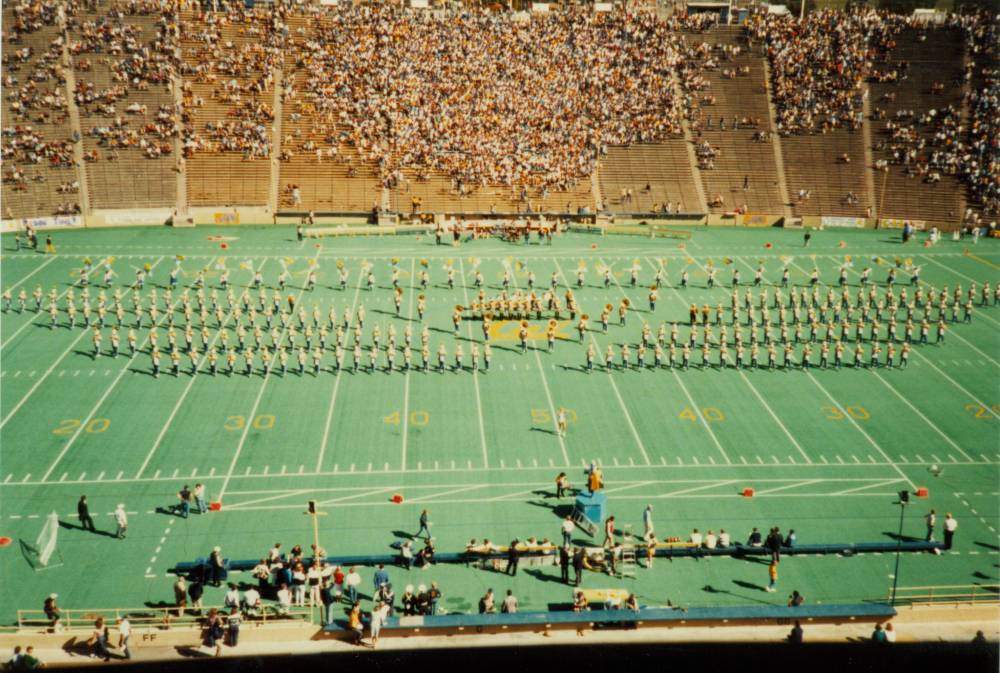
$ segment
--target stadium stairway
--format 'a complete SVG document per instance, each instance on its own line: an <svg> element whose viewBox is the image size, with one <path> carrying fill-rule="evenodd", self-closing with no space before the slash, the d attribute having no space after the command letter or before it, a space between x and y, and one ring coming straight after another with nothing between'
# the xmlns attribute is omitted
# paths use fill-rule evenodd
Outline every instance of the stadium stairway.
<svg viewBox="0 0 1000 673"><path fill-rule="evenodd" d="M118 159L110 161L111 151L107 146L99 144L99 139L90 132L95 127L111 126L115 116L124 117L129 129L136 130L154 119L161 105L173 107L173 97L168 85L151 85L145 92L129 84L127 98L115 102L116 116L103 115L97 104L81 107L79 111L84 150L88 152L97 151L99 160L86 163L86 172L90 207L97 209L121 209L175 206L177 178L173 170L176 157L172 155L163 155L155 159L146 158L138 146L117 149ZM77 82L91 83L96 91L100 92L118 84L103 53L84 52L73 58L74 75ZM140 42L147 44L156 37L156 16L124 15L114 23L141 28ZM109 18L103 13L84 13L77 16L80 24ZM125 112L132 103L146 106L146 114ZM79 25L71 32L70 41L80 42L82 29ZM174 146L173 140L162 140L163 144ZM86 71L80 67L85 62L90 65Z"/></svg>
<svg viewBox="0 0 1000 673"><path fill-rule="evenodd" d="M745 41L740 38L742 28L735 26L718 26L706 38L718 45L740 45L744 50L735 58L728 59L717 49L719 67L704 70L703 75L712 84L706 92L715 96L715 105L700 107L695 143L707 142L721 152L714 158L714 170L698 169L709 203L717 193L722 196L724 206L709 208L714 213L726 212L744 206L749 213L783 214L784 209L774 151L771 143L754 141L756 131L773 131L769 109L764 58L747 50ZM723 76L723 69L739 73L734 77ZM743 190L744 178L748 178L750 188ZM720 130L721 119L725 120L727 131ZM734 128L733 121L749 121ZM749 68L749 74L740 74L741 68ZM706 126L709 116L712 120L712 128Z"/></svg>
<svg viewBox="0 0 1000 673"><path fill-rule="evenodd" d="M188 206L267 205L272 161L260 157L250 160L245 159L241 153L200 151L187 161L187 192ZM204 103L201 107L191 107L191 100L186 101L193 118L192 122L197 133L204 134L206 123L227 121L234 106L219 100L215 93L219 85L185 78L191 86L192 94L203 99ZM198 62L201 43L195 39L197 34L193 24L196 15L185 10L182 14L181 46L188 63ZM233 49L244 48L257 41L256 37L245 32L240 24L228 24L222 28L222 41L233 43ZM274 90L270 89L260 94L243 94L243 102L263 102L273 108ZM242 88L251 82L249 77L221 75L219 79L235 79Z"/></svg>
<svg viewBox="0 0 1000 673"><path fill-rule="evenodd" d="M1 192L3 217L53 216L61 203L78 203L79 194L59 194L57 190L60 183L77 181L79 173L71 166L50 167L47 161L37 163L8 161L5 157L3 168L4 179ZM23 34L18 41L10 30L4 29L4 73L25 82L36 67L45 63L50 70L60 65L62 60L62 49L57 47L53 51L53 41L59 36L60 28L54 25L44 25L38 30ZM68 110L51 111L47 108L36 108L16 115L11 100L6 94L0 107L0 127L30 126L43 142L70 141L72 134ZM63 83L51 72L44 81L34 81L40 94L62 90L64 96L68 96ZM16 189L14 183L5 178L14 165L25 174L24 189ZM6 27L15 24L12 4L3 3L3 22ZM29 60L13 62L13 52L27 48L32 51Z"/></svg>
<svg viewBox="0 0 1000 673"><path fill-rule="evenodd" d="M886 119L872 119L874 151L875 158L890 161L886 171L875 171L875 187L879 213L886 217L912 219L940 222L953 222L962 215L965 206L963 185L958 177L943 173L940 183L929 183L919 176L906 176L906 166L892 163L892 152L877 149L880 142L891 142L891 132L887 127L898 110L908 110L918 117L932 109L941 110L950 104L961 109L964 89L954 84L962 80L964 53L964 42L960 31L947 29L918 30L909 28L896 36L896 47L888 53L892 63L909 62L906 78L896 83L870 83L872 107L884 111ZM933 130L926 126L918 126L918 141L927 144L919 153L918 161L926 159L937 148L933 143ZM932 86L935 82L946 85L944 93L933 93ZM906 124L915 120L908 117Z"/></svg>

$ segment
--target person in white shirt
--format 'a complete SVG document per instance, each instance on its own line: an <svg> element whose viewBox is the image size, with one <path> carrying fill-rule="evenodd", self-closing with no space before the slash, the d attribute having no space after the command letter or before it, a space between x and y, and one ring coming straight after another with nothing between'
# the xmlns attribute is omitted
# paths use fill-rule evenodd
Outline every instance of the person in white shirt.
<svg viewBox="0 0 1000 673"><path fill-rule="evenodd" d="M358 588L361 582L361 576L357 571L356 567L352 567L349 571L345 578L345 587L348 599L352 605L358 601L357 594Z"/></svg>
<svg viewBox="0 0 1000 673"><path fill-rule="evenodd" d="M575 530L575 525L571 517L567 516L564 520L561 527L563 540L563 545L570 545L573 531Z"/></svg>
<svg viewBox="0 0 1000 673"><path fill-rule="evenodd" d="M897 634L893 627L893 625L891 622L886 624L884 631L885 637L887 643L895 643L897 638Z"/></svg>
<svg viewBox="0 0 1000 673"><path fill-rule="evenodd" d="M126 659L131 659L131 653L129 647L129 640L131 633L131 627L130 623L126 617L122 617L117 620L118 624L119 638L119 648L122 649L123 655Z"/></svg>
<svg viewBox="0 0 1000 673"><path fill-rule="evenodd" d="M947 513L944 524L944 549L949 551L952 547L954 533L957 528L957 521L953 518L951 513Z"/></svg>
<svg viewBox="0 0 1000 673"><path fill-rule="evenodd" d="M706 535L704 541L704 545L706 549L715 549L717 545L717 538L713 531L709 530Z"/></svg>
<svg viewBox="0 0 1000 673"><path fill-rule="evenodd" d="M513 594L511 589L508 589L505 599L502 603L501 612L511 614L516 613L518 609L518 603L516 598Z"/></svg>
<svg viewBox="0 0 1000 673"><path fill-rule="evenodd" d="M371 648L375 647L379 638L380 632L382 627L389 615L389 607L385 602L379 601L376 605L371 614L370 626L371 636Z"/></svg>
<svg viewBox="0 0 1000 673"><path fill-rule="evenodd" d="M692 533L690 537L690 542L697 547L701 546L703 542L703 538L701 534L696 527Z"/></svg>
<svg viewBox="0 0 1000 673"><path fill-rule="evenodd" d="M724 548L730 546L730 536L724 529L720 529L720 532L718 538L717 545Z"/></svg>
<svg viewBox="0 0 1000 673"><path fill-rule="evenodd" d="M238 608L240 603L240 596L237 587L234 583L228 583L228 590L224 597L224 605L227 611L233 608Z"/></svg>
<svg viewBox="0 0 1000 673"><path fill-rule="evenodd" d="M412 547L412 543L408 540L401 545L400 549L402 562L406 566L407 570L411 569L414 563L414 559Z"/></svg>
<svg viewBox="0 0 1000 673"><path fill-rule="evenodd" d="M125 539L128 523L124 504L118 504L116 509L114 512L114 516L117 526L116 537L119 539Z"/></svg>
<svg viewBox="0 0 1000 673"><path fill-rule="evenodd" d="M278 611L279 615L287 615L292 604L292 594L286 584L282 584L277 593L278 607Z"/></svg>
<svg viewBox="0 0 1000 673"><path fill-rule="evenodd" d="M260 602L260 593L252 586L244 592L243 602L245 613L249 616L256 616L259 614Z"/></svg>
<svg viewBox="0 0 1000 673"><path fill-rule="evenodd" d="M310 606L321 605L320 590L320 586L322 575L322 569L315 563L309 566L307 573L307 582L309 589L309 600Z"/></svg>
<svg viewBox="0 0 1000 673"><path fill-rule="evenodd" d="M648 504L643 513L644 535L644 539L648 539L654 535L654 528L652 518L652 505Z"/></svg>

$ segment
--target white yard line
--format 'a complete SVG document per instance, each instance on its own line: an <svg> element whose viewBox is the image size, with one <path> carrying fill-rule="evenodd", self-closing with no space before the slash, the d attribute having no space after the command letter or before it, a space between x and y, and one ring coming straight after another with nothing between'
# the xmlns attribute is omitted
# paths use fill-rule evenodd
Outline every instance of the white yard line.
<svg viewBox="0 0 1000 673"><path fill-rule="evenodd" d="M5 348L24 330L34 323L39 316L48 315L44 310L35 313L26 323L19 328L9 337L0 344L0 353ZM70 290L78 289L75 283L56 297L56 304L67 295ZM88 274L88 277L94 274L98 268L96 264ZM163 259L161 256L157 262Z"/></svg>
<svg viewBox="0 0 1000 673"><path fill-rule="evenodd" d="M160 431L153 445L147 453L146 457L136 474L136 478L140 478L172 424L179 410L193 386L201 367L207 359L207 350L199 360L198 367L192 375L182 394L176 403L169 416ZM223 329L228 323L232 315L232 311L226 313L225 322L216 331L215 335L210 343L210 348L214 348L216 342L220 337ZM268 260L264 260L258 268L258 270L262 270Z"/></svg>
<svg viewBox="0 0 1000 673"><path fill-rule="evenodd" d="M319 454L317 459L316 468L317 473L321 470L328 444L330 431L337 397L341 381L344 375L344 371L338 371L331 396L325 423L323 436ZM351 306L350 321L355 321L355 313L360 293L362 279L360 270L357 275L357 279L356 288ZM347 337L345 328L345 347Z"/></svg>
<svg viewBox="0 0 1000 673"><path fill-rule="evenodd" d="M150 330L138 347L135 353L127 359L124 366L88 414L82 421L40 480L40 482L45 482L59 463L76 441L108 397L128 371L130 366L142 353L143 349L149 341ZM157 324L161 325L183 300L179 297L170 307L169 311L164 312Z"/></svg>
<svg viewBox="0 0 1000 673"><path fill-rule="evenodd" d="M238 460L246 443L246 440L252 427L252 423L247 422L244 427L243 431L226 474L222 485L219 491L218 502L222 502L226 490L231 479ZM270 374L273 369L275 362L273 358L263 376L263 381L250 413L245 417L252 420L255 416L266 389ZM305 291L305 287L302 287L295 301L295 306L298 306ZM287 332L287 326L280 332L280 340L284 339ZM289 320L290 326L293 320Z"/></svg>
<svg viewBox="0 0 1000 673"><path fill-rule="evenodd" d="M921 353L919 347L914 347L910 351L920 358L943 377L948 380L951 384L993 415L996 419L1000 420L1000 415L991 408L991 406L983 402L939 368L926 356ZM848 271L856 275L860 275L852 269Z"/></svg>
<svg viewBox="0 0 1000 673"><path fill-rule="evenodd" d="M544 368L537 350L535 346L535 341L531 340L533 350L547 400L550 410L552 424L560 446L565 466L569 466L570 462L563 436L559 431L557 422L558 414L550 390ZM519 287L518 286L516 274L511 271L511 278L515 288Z"/></svg>
<svg viewBox="0 0 1000 673"><path fill-rule="evenodd" d="M843 415L868 441L875 450L879 452L889 465L893 467L897 472L909 484L911 488L915 488L915 485L906 475L889 457L882 448L855 420L850 414L844 413ZM838 409L842 409L842 406L813 375L811 372L807 372L808 377L824 394L831 403Z"/></svg>
<svg viewBox="0 0 1000 673"><path fill-rule="evenodd" d="M638 448L646 465L650 465L651 461L644 445L612 374L610 370L606 370L607 378L616 397ZM569 280L564 273L557 259L553 257L552 260L556 265L559 274L562 278L567 287L571 287ZM595 337L590 332L589 335L593 344L594 344L599 356L600 349Z"/></svg>
<svg viewBox="0 0 1000 673"><path fill-rule="evenodd" d="M401 469L405 470L407 465L408 435L409 395L411 370L407 370L405 377L404 388L404 398L402 428ZM410 293L407 321L412 315L413 309L415 268L416 259L411 259L410 286Z"/></svg>
<svg viewBox="0 0 1000 673"><path fill-rule="evenodd" d="M812 463L812 460L802 447L798 441L787 428L761 394L742 370L737 370L741 378L789 440L808 463ZM671 290L684 305L684 302L676 289L671 286ZM754 271L753 267L744 261L742 262L752 271ZM701 264L696 261L696 264L705 271ZM720 286L720 289L725 289Z"/></svg>
<svg viewBox="0 0 1000 673"><path fill-rule="evenodd" d="M246 501L234 504L230 504L226 506L226 510L232 511L240 508L245 505L258 504L263 502L267 502L284 498L292 497L313 492L309 489L286 491L279 494ZM236 495L232 491L229 495Z"/></svg>
<svg viewBox="0 0 1000 673"><path fill-rule="evenodd" d="M56 259L58 255L51 255L40 265L20 280L4 289L12 292L21 285Z"/></svg>
<svg viewBox="0 0 1000 673"><path fill-rule="evenodd" d="M719 481L717 480L710 483L695 487L680 490L652 497L675 497L681 495L686 495L711 488L727 486L739 483L739 480L725 480ZM630 496L621 496L624 497L632 497Z"/></svg>
<svg viewBox="0 0 1000 673"><path fill-rule="evenodd" d="M483 466L489 468L489 463L485 433L483 409L481 399L480 387L478 379L478 372L474 368L473 373L473 378L478 416L480 437L483 461ZM460 277L466 306L470 306L466 277L464 271L464 263L460 257ZM470 341L475 341L471 321L467 323L468 332Z"/></svg>
<svg viewBox="0 0 1000 673"><path fill-rule="evenodd" d="M808 485L819 483L823 480L815 479L810 480L805 480L770 489L761 490L754 493L754 496L767 495L771 495L777 492Z"/></svg>
<svg viewBox="0 0 1000 673"><path fill-rule="evenodd" d="M723 448L717 437L701 413L696 413L703 427L705 428L727 465L731 464L731 460ZM682 379L676 372L671 369L671 373L674 377L687 399L692 409L696 410L700 409L684 384ZM623 297L628 298L632 301L613 273L612 272L611 276ZM600 263L604 264L603 259Z"/></svg>
<svg viewBox="0 0 1000 673"><path fill-rule="evenodd" d="M832 495L849 495L866 489L884 486L894 483L898 483L900 479L886 479L860 486L833 493Z"/></svg>
<svg viewBox="0 0 1000 673"><path fill-rule="evenodd" d="M772 468L782 472L817 469L833 472L847 468L890 468L894 465L920 467L941 464L941 460L925 459L917 455L916 459L891 463L886 462L850 463L842 462L816 463L809 465L802 463L786 463L764 464L748 463L727 465L719 464L670 463L647 465L620 465L615 467L615 471L632 470L657 470L673 472L680 470L737 470L762 467ZM471 474L497 472L515 472L520 473L549 472L551 466L541 466L535 467L448 468L415 470L382 470L376 474L405 476L448 474ZM298 481L320 478L325 479L347 478L356 479L367 474L363 472L327 471L318 473L290 473L283 475L261 473L233 475L236 480L261 480L292 479ZM152 484L176 482L176 477L156 475L152 477L115 479L99 481L95 479L83 480L69 480L58 482L58 486L78 486L82 485L103 486L136 483ZM49 487L53 484L30 480L31 473L22 478L3 483L6 488L23 487L31 488L43 486ZM960 465L992 467L1000 466L1000 461L980 460L959 463ZM201 481L225 480L225 475L210 475L200 476ZM270 491L230 491L232 495L240 494L265 493ZM422 488L427 486L408 484L406 489ZM309 490L346 490L346 487L328 489L318 488ZM277 489L272 492L282 492L293 489ZM755 478L755 482L763 481Z"/></svg>
<svg viewBox="0 0 1000 673"><path fill-rule="evenodd" d="M884 378L876 371L872 370L872 372L887 388L910 408L915 413L931 428L949 444L966 458L971 461L972 457L958 445L945 433L912 404L905 396L900 393Z"/></svg>

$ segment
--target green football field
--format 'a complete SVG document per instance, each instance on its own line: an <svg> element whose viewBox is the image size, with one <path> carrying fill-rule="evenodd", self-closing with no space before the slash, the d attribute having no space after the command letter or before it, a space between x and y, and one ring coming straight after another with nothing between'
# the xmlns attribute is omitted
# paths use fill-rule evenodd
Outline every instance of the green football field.
<svg viewBox="0 0 1000 673"><path fill-rule="evenodd" d="M276 542L308 548L313 536L304 503L313 498L327 514L320 523L322 545L332 554L386 553L391 543L416 530L419 512L426 507L439 550L460 550L471 537L504 544L515 537L559 538L560 518L572 503L547 497L560 470L578 487L591 460L603 466L611 515L641 531L642 510L651 503L659 538L724 528L742 542L752 527L794 529L801 544L890 540L898 527L897 491L927 487L929 498L915 498L906 513L905 534L924 538L923 514L933 508L954 515L960 524L951 553L908 555L902 560L900 586L997 584L1000 511L1000 306L976 307L971 323L949 323L944 344L914 345L908 369L753 370L714 366L702 369L700 347L693 350L691 369L620 368L620 344L630 343L633 364L644 321L655 336L661 322L679 321L680 341L688 340L688 305L729 306L732 269L741 271L740 303L759 263L772 296L786 262L794 285L807 285L814 264L827 292L847 254L852 301L864 266L871 265L881 298L888 269L898 257L920 267L924 289L1000 283L1000 246L992 240L900 245L897 233L818 231L805 249L801 231L698 229L686 240L566 234L547 245L476 241L438 247L431 236L297 240L289 227L246 227L181 230L145 228L54 233L57 255L14 250L14 238L4 235L0 285L15 297L0 326L0 531L13 542L0 549L0 624L14 624L17 609L39 609L46 594L58 591L62 608L138 607L172 599L170 567L220 546L229 559L259 558ZM136 268L152 267L142 300L156 284L161 308L168 275L179 255L182 287L205 267L208 288L217 287L223 261L239 296L258 268L271 289L284 265L292 275L281 301L291 297L310 314L366 310L363 365L367 368L372 325L395 326L399 348L407 320L413 325L414 363L419 363L418 272L426 267L432 371L386 372L383 352L374 371L350 372L351 348L338 375L329 341L317 376L310 356L301 376L293 353L287 375L256 362L253 374L211 375L203 357L194 376L187 355L175 377L165 355L160 378L152 377L147 314L137 334L140 353L130 358L125 344ZM794 587L812 601L834 602L884 597L892 580L894 555L791 557L782 563L778 594L766 594L767 565L729 558L665 560L627 580L588 574L586 587L626 586L645 604L706 605L782 603ZM545 287L556 272L560 297L570 284L591 325L582 345L565 311L552 353L545 343L546 318L531 321L529 349L522 354L516 324L494 323L491 370L471 372L470 348L484 341L479 320L464 320L456 337L451 312L475 300L474 271L482 272L488 297L500 294L504 269L511 270L511 290L526 289L529 272ZM524 609L539 609L571 598L555 568L526 568L515 578L459 566L438 565L428 571L391 571L396 588L438 580L446 610L471 610L486 588L514 589ZM107 327L101 356L95 359L91 331L70 327L64 301L87 257L94 262L92 301L109 255L127 310L120 357L112 358ZM158 510L175 504L177 490L198 481L222 510L184 520ZM19 542L34 543L51 511L64 522L50 567L32 569ZM76 529L75 502L86 493L101 530L114 533L112 510L123 502L131 519L126 540ZM37 286L58 295L57 325L51 329L46 297L38 314L30 296ZM646 299L656 270L663 264L666 281L653 312ZM390 275L395 262L404 291L400 317L395 314ZM616 307L606 334L597 318L607 302ZM617 307L626 296L632 302L625 327L618 324ZM360 268L369 262L378 287L366 290ZM446 372L433 371L440 343L448 352ZM592 373L584 368L587 343L599 353ZM318 288L303 289L309 268L318 270ZM452 369L457 344L465 350L464 370ZM338 261L350 272L346 291L337 282ZM565 408L568 430L560 437L554 419ZM606 345L614 345L614 370L603 368ZM719 269L716 288L706 288L707 268ZM223 589L209 589L205 603L221 603ZM29 295L27 309L19 312L17 296L22 287ZM445 286L447 264L455 269L455 289ZM576 271L586 268L585 287L576 290ZM166 343L165 314L160 312L160 347ZM682 270L690 272L689 287L678 288ZM907 272L897 282L912 293ZM210 316L212 346L220 338ZM613 270L606 289L600 269Z"/></svg>

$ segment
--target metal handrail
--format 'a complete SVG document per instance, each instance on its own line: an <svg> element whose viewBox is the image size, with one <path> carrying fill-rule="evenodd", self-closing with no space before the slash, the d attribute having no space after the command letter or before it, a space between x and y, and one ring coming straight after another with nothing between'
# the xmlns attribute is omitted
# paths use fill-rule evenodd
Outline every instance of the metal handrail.
<svg viewBox="0 0 1000 673"><path fill-rule="evenodd" d="M913 587L897 587L895 599L897 603L903 602L913 605L928 605L942 603L962 603L979 604L1000 602L1000 584L976 584L972 585L936 585ZM891 599L893 592L890 587L888 594ZM908 595L902 595L905 591Z"/></svg>
<svg viewBox="0 0 1000 673"><path fill-rule="evenodd" d="M165 629L180 627L200 626L213 607L224 617L230 610L222 606L203 606L202 608L156 607L122 608L60 609L60 625L64 632L71 631L90 630L98 617L103 617L110 628L119 617L128 617L133 628L150 628ZM277 604L263 604L257 614L241 613L241 617L251 623L286 623L290 620L315 623L314 607L292 607L286 612L279 611ZM28 610L18 609L17 614L17 629L41 628L50 629L53 623L45 614L44 610Z"/></svg>

